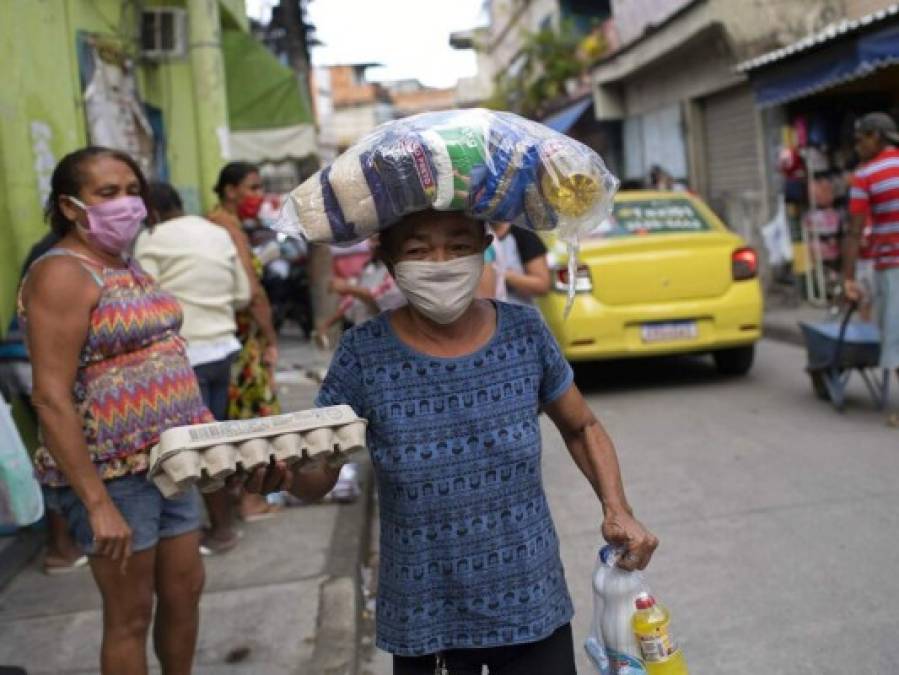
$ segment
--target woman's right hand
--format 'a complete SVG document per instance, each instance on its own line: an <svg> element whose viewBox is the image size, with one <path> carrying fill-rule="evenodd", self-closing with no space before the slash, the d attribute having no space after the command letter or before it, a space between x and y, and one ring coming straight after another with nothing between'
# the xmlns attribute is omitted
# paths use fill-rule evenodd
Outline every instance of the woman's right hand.
<svg viewBox="0 0 899 675"><path fill-rule="evenodd" d="M132 530L118 509L111 500L106 500L88 511L90 525L93 533L94 555L109 558L115 561L121 561L123 573L127 565L127 561L132 552Z"/></svg>

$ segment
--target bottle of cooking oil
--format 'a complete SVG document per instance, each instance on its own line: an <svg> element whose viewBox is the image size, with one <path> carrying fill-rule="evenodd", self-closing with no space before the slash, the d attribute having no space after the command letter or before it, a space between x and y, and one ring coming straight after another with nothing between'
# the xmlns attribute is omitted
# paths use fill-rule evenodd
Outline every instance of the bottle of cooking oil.
<svg viewBox="0 0 899 675"><path fill-rule="evenodd" d="M635 600L636 610L632 620L635 637L640 648L645 666L648 675L689 675L683 655L669 629L670 615L665 607L657 603L653 597L647 593L640 593Z"/></svg>

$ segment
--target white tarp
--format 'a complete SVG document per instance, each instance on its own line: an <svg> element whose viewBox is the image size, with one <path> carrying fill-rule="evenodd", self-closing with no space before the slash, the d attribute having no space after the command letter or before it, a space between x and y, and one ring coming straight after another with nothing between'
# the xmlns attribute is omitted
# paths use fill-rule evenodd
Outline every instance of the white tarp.
<svg viewBox="0 0 899 675"><path fill-rule="evenodd" d="M230 159L255 163L268 162L276 162L287 159L299 160L317 152L316 133L314 126L306 124L274 129L243 131L230 131Z"/></svg>

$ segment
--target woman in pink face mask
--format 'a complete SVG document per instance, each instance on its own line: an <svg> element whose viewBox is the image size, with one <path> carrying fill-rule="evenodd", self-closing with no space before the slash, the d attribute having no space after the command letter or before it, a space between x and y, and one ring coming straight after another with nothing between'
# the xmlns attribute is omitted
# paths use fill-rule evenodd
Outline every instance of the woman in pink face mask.
<svg viewBox="0 0 899 675"><path fill-rule="evenodd" d="M166 500L146 475L150 451L167 428L213 420L204 404L179 331L183 314L177 301L130 259L131 245L147 217L147 184L135 162L122 152L91 146L65 156L53 173L46 217L61 241L33 264L21 286L18 308L33 366L33 403L38 413L44 446L35 453L36 472L43 485L52 488L56 503L76 544L89 555L90 567L103 601L102 673L147 673L146 644L156 598L155 648L164 673L189 674L198 631L198 603L205 576L199 552L200 505L197 492ZM253 481L266 482L260 474Z"/></svg>
<svg viewBox="0 0 899 675"><path fill-rule="evenodd" d="M239 419L269 416L280 412L274 381L274 371L278 358L278 337L273 323L271 305L261 282L262 267L254 253L243 223L256 220L262 203L264 191L258 168L247 162L231 162L222 169L214 189L219 199L218 205L207 215L208 219L224 228L230 234L250 283L251 297L248 307L237 314L238 334L242 347L234 366L228 413L230 419ZM204 540L204 550L213 553L227 550L236 542L231 505L226 490L204 495L211 525ZM257 494L241 494L239 502L239 514L247 522L272 516L278 510Z"/></svg>

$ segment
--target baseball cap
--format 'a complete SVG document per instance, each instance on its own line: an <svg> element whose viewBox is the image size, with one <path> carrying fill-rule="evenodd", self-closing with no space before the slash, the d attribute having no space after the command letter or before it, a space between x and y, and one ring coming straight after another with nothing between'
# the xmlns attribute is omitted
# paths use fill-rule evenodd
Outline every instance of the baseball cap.
<svg viewBox="0 0 899 675"><path fill-rule="evenodd" d="M856 121L855 132L867 134L877 132L881 134L884 138L893 143L899 143L899 131L897 131L897 125L890 115L882 112L872 112L863 116Z"/></svg>

